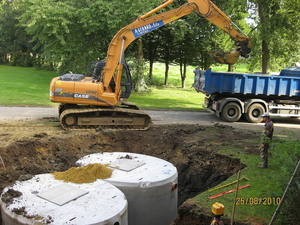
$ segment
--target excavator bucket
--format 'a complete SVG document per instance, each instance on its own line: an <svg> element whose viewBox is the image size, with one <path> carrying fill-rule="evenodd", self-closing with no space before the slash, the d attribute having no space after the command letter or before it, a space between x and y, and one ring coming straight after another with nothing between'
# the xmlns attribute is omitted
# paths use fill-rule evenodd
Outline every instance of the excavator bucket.
<svg viewBox="0 0 300 225"><path fill-rule="evenodd" d="M240 56L246 58L248 58L251 51L251 44L248 39L243 41L237 41L237 47L234 49L227 52L225 52L222 50L217 50L209 52L210 56L217 62L223 64L228 64L232 65L236 63L238 61L239 57Z"/></svg>
<svg viewBox="0 0 300 225"><path fill-rule="evenodd" d="M210 56L217 62L221 64L228 64L232 65L236 63L238 61L240 54L240 52L234 50L228 51L230 52L225 52L222 50L217 50L209 52Z"/></svg>

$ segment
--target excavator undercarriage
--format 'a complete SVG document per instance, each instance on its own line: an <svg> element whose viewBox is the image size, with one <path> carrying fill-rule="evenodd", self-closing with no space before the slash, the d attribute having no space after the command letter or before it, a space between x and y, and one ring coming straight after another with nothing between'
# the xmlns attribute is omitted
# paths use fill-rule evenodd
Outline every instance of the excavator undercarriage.
<svg viewBox="0 0 300 225"><path fill-rule="evenodd" d="M133 106L127 107L122 106L110 107L103 107L86 105L82 105L62 104L59 109L60 113L59 114L60 123L64 129L104 129L108 128L115 129L147 130L151 125L151 117L146 113Z"/></svg>

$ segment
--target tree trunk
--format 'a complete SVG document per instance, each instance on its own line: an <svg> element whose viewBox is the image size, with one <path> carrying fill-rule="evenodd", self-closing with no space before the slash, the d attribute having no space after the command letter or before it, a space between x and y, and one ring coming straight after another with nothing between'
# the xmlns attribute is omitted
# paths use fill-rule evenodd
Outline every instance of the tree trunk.
<svg viewBox="0 0 300 225"><path fill-rule="evenodd" d="M135 86L135 90L137 91L141 90L146 89L146 85L144 80L143 71L143 51L142 40L143 39L139 38L137 40L137 47L138 45L137 54L137 64L136 69L137 67L136 78L137 76L136 82L134 86Z"/></svg>
<svg viewBox="0 0 300 225"><path fill-rule="evenodd" d="M148 48L148 56L145 58L148 58L149 62L149 81L151 82L153 79L153 68L154 62L156 58L157 46L158 48L159 43L159 39L155 40L149 39L151 40L144 39L148 41L146 44L146 45Z"/></svg>
<svg viewBox="0 0 300 225"><path fill-rule="evenodd" d="M187 65L185 61L184 63L180 63L180 68L181 82L182 85L180 86L183 88L185 88L186 72Z"/></svg>
<svg viewBox="0 0 300 225"><path fill-rule="evenodd" d="M144 59L143 50L143 45L142 40L140 37L137 41L138 48L137 53L137 58L136 56L138 63L137 70L138 78L142 77L140 76L143 75L143 57Z"/></svg>
<svg viewBox="0 0 300 225"><path fill-rule="evenodd" d="M261 27L260 25L260 30L262 41L262 74L269 74L270 70L270 54L269 50L268 33L270 25L269 26L268 11L268 6L265 2L265 6L264 7L263 3L258 3L258 10L260 21Z"/></svg>
<svg viewBox="0 0 300 225"><path fill-rule="evenodd" d="M170 51L169 44L165 44L164 49L164 53L165 69L165 85L168 85L168 75L169 71L170 55Z"/></svg>
<svg viewBox="0 0 300 225"><path fill-rule="evenodd" d="M269 74L270 72L270 61L269 46L268 42L263 40L262 43L262 74Z"/></svg>
<svg viewBox="0 0 300 225"><path fill-rule="evenodd" d="M165 78L164 85L168 85L168 78L169 66L169 62L167 59L165 62Z"/></svg>
<svg viewBox="0 0 300 225"><path fill-rule="evenodd" d="M154 60L150 59L149 62L149 81L151 82L153 78L153 70Z"/></svg>

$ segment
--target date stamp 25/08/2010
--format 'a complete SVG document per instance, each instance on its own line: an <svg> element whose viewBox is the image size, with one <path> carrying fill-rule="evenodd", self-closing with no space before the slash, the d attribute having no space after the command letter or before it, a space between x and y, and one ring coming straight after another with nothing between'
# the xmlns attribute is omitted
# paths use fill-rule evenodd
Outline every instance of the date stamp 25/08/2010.
<svg viewBox="0 0 300 225"><path fill-rule="evenodd" d="M238 205L279 205L281 202L281 198L279 197L237 197L235 202L237 206Z"/></svg>

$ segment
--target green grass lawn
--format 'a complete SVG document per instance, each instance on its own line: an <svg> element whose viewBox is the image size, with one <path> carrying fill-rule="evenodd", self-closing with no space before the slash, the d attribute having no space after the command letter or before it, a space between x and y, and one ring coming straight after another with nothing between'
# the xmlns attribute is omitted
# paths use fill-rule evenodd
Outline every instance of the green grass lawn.
<svg viewBox="0 0 300 225"><path fill-rule="evenodd" d="M169 69L168 86L164 86L164 72L165 68L164 64L160 63L155 63L153 71L153 85L148 86L150 91L146 92L136 93L132 93L129 100L137 105L141 108L146 109L161 109L184 110L195 111L200 110L204 110L203 106L204 100L205 95L201 93L197 93L192 86L194 82L194 72L195 67L189 66L188 65L187 72L185 83L185 88L181 88L181 80L180 75L179 66L171 65ZM237 64L235 70L237 72L247 72L246 64ZM227 71L228 68L227 65L222 65L220 66L213 66L211 69L215 71Z"/></svg>
<svg viewBox="0 0 300 225"><path fill-rule="evenodd" d="M222 203L225 207L225 213L224 218L230 219L235 205L234 217L236 221L254 224L260 224L264 225L269 223L276 209L281 202L281 198L296 166L300 157L299 141L292 140L299 140L299 136L286 129L286 139L282 139L277 137L274 138L272 147L268 152L272 154L269 158L269 164L268 169L257 168L260 161L259 155L251 155L247 154L247 145L243 149L232 146L225 146L217 153L240 159L242 163L248 166L240 171L240 178L245 177L250 180L242 179L239 183L239 187L249 184L251 186L238 190L236 202L234 199L236 192L229 193L216 198L210 199L210 197L236 188L236 183L225 187L223 186L237 180L237 174L231 177L222 183L211 189L196 196L193 200L202 210L207 209L206 213L210 214L210 210L206 208L217 202ZM280 208L286 208L291 209L290 202L285 201ZM293 199L295 195L291 189L287 194ZM274 224L286 224L284 219ZM299 186L299 178L295 183ZM251 140L254 144L258 140ZM223 187L219 189L213 190L217 187Z"/></svg>
<svg viewBox="0 0 300 225"><path fill-rule="evenodd" d="M178 66L170 66L168 81L168 86L163 85L164 83L164 64L156 63L153 70L153 77L152 84L148 85L149 90L144 92L136 93L132 93L128 100L136 104L141 108L146 109L161 109L184 110L188 110L192 111L199 110L203 110L202 105L204 101L204 95L201 93L197 93L192 86L194 79L193 68L189 67L187 71L187 76L185 84L185 88L181 88L181 81L180 74Z"/></svg>
<svg viewBox="0 0 300 225"><path fill-rule="evenodd" d="M32 105L48 106L55 105L49 101L49 86L51 79L57 75L54 71L49 71L37 70L33 68L17 67L0 65L0 84L1 82L0 97L1 95L0 105L10 106L13 105L27 105L34 106Z"/></svg>
<svg viewBox="0 0 300 225"><path fill-rule="evenodd" d="M255 218L255 220L261 222L260 224L265 224L270 220L277 206L278 201L283 193L279 183L275 181L277 176L281 172L281 168L276 166L272 158L270 158L269 169L263 169L257 168L261 158L257 155L250 155L246 153L247 148L243 149L236 149L232 146L229 146L219 152L221 154L240 159L242 163L248 166L242 170L241 169L240 178L245 177L249 179L249 181L245 179L240 180L239 187L249 184L251 186L238 190L238 193L235 208L235 214L234 218L238 221L243 222L248 222ZM200 206L209 206L217 202L224 204L226 209L224 218L231 218L232 213L235 202L234 203L235 192L229 193L213 199L209 199L210 196L213 196L236 188L236 183L210 192L208 190L195 197L196 204ZM232 182L237 180L237 175L233 176L217 186L217 187L221 187ZM289 178L285 179L287 184Z"/></svg>
<svg viewBox="0 0 300 225"><path fill-rule="evenodd" d="M168 81L168 86L164 86L164 64L160 63L156 63L154 67L152 84L148 86L149 90L146 92L136 93L132 93L128 100L129 101L134 103L141 108L146 109L159 109L182 110L189 110L193 111L200 110L204 110L202 106L204 99L204 94L196 92L192 86L194 79L193 67L189 66L187 70L187 75L185 88L181 88L181 80L178 66L170 66L170 69ZM56 72L52 71L39 70L29 67L17 67L2 65L0 65L0 81L2 85L0 92L1 98L0 105L9 106L15 105L40 106L56 106L59 104L50 102L49 97L49 86L52 78L59 76ZM224 71L228 70L225 64L224 66L212 67L213 70ZM236 67L236 71L245 71L245 65L241 65Z"/></svg>
<svg viewBox="0 0 300 225"><path fill-rule="evenodd" d="M34 106L56 106L59 104L50 102L49 97L49 86L52 78L59 76L56 72L52 71L36 70L35 68L19 67L0 65L0 81L2 85L0 92L1 98L0 105L9 106L16 105L23 106L21 105ZM180 88L181 81L180 80L180 76L177 71L178 67L172 67L169 80L170 86L164 87L161 85L149 85L149 91L140 93L132 93L128 101L133 102L141 108L148 109L162 109L185 110L203 110L202 106L204 95L195 91L192 87L193 79L193 70L190 71L186 82L186 88ZM164 80L161 74L164 74L163 65L159 64L156 68L154 76L158 84L162 84Z"/></svg>

